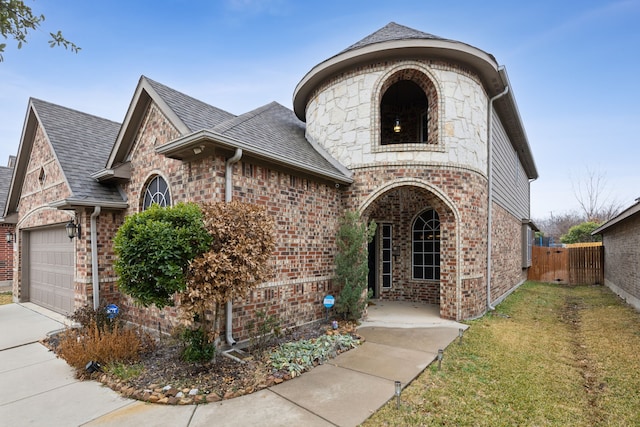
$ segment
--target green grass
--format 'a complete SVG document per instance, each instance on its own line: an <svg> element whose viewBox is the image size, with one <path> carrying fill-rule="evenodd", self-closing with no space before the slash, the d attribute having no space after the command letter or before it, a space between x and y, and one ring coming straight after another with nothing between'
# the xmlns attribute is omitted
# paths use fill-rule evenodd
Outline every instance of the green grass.
<svg viewBox="0 0 640 427"><path fill-rule="evenodd" d="M491 314L470 323L461 343L453 343L446 349L440 372L434 364L403 391L401 408L397 409L394 401L387 404L366 422L365 426L579 426L613 426L640 425L640 319L640 315L605 288L588 286L572 287L551 284L527 283L516 291Z"/></svg>

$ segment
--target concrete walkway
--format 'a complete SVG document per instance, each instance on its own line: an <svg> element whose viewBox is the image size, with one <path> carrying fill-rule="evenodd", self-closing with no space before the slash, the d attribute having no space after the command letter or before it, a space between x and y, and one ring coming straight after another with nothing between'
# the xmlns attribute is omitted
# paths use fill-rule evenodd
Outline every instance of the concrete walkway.
<svg viewBox="0 0 640 427"><path fill-rule="evenodd" d="M96 382L76 380L72 369L38 342L50 332L64 327L65 318L31 304L11 304L0 307L0 423L9 426L115 426L124 427L155 426L190 427L215 425L224 426L357 426L394 396L394 381L401 381L403 387L422 372L436 358L438 348L444 348L457 338L459 329L467 326L439 319L433 307L409 303L375 302L359 331L367 340L364 344L297 378L253 394L206 405L172 406L157 405L126 399Z"/></svg>

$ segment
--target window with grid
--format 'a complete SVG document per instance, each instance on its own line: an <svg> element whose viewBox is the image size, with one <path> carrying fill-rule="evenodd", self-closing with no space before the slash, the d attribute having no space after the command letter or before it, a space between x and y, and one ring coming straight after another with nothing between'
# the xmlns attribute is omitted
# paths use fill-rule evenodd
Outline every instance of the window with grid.
<svg viewBox="0 0 640 427"><path fill-rule="evenodd" d="M392 284L392 224L382 224L381 232L382 242L382 288L391 288Z"/></svg>
<svg viewBox="0 0 640 427"><path fill-rule="evenodd" d="M162 207L171 206L171 198L167 182L160 176L155 176L147 185L144 191L144 196L142 210L146 210L154 203Z"/></svg>
<svg viewBox="0 0 640 427"><path fill-rule="evenodd" d="M414 279L439 280L440 276L440 224L439 217L436 211L432 209L428 209L419 215L414 222L412 229L413 276Z"/></svg>

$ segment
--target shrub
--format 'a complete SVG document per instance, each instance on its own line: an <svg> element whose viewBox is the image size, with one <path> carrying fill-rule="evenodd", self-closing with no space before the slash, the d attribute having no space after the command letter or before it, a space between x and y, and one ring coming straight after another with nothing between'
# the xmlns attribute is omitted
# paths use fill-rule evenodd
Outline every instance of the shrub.
<svg viewBox="0 0 640 427"><path fill-rule="evenodd" d="M219 305L237 297L243 297L259 284L272 276L272 269L268 264L274 245L274 223L264 207L233 201L228 203L209 203L201 205L205 226L212 239L208 251L195 258L190 264L186 290L180 294L180 309L186 319L190 321L195 317L200 318L210 334L218 327L211 322L204 322L207 313L213 308L217 319Z"/></svg>
<svg viewBox="0 0 640 427"><path fill-rule="evenodd" d="M91 321L87 327L77 328L71 328L61 333L56 349L57 354L65 360L81 374L89 361L95 361L102 365L119 362L124 363L132 363L138 361L141 354L152 350L155 344L154 339L147 333L138 328L131 328L115 323L113 328L101 331L95 321Z"/></svg>
<svg viewBox="0 0 640 427"><path fill-rule="evenodd" d="M602 241L602 236L598 234L596 235L591 235L592 232L600 226L600 224L593 222L585 222L580 224L573 226L568 230L567 234L563 235L560 240L563 244L568 244L590 242L597 242Z"/></svg>
<svg viewBox="0 0 640 427"><path fill-rule="evenodd" d="M187 362L196 362L205 363L211 361L215 355L215 344L210 340L206 331L202 327L193 329L186 328L181 331L180 336L183 343L183 348L181 354L182 359Z"/></svg>
<svg viewBox="0 0 640 427"><path fill-rule="evenodd" d="M264 310L258 310L256 313L256 320L250 320L247 324L247 328L250 341L251 351L261 353L276 339L281 335L281 327L279 319L273 315L268 315Z"/></svg>
<svg viewBox="0 0 640 427"><path fill-rule="evenodd" d="M154 205L142 212L129 216L117 232L114 241L114 249L117 256L114 266L119 278L119 289L146 307L153 304L160 308L173 304L173 296L176 292L185 290L186 285L185 276L190 261L210 248L211 237L205 229L200 208L194 203L182 203L172 207L161 207Z"/></svg>
<svg viewBox="0 0 640 427"><path fill-rule="evenodd" d="M96 325L100 333L104 332L105 330L112 331L115 325L122 327L124 322L118 317L111 319L107 316L106 308L107 304L103 302L96 310L89 304L75 310L73 314L69 316L71 320L78 323L82 329L88 329L92 324Z"/></svg>
<svg viewBox="0 0 640 427"><path fill-rule="evenodd" d="M340 290L335 306L335 311L346 320L356 320L360 319L368 301L368 295L366 291L368 283L368 252L367 243L372 240L377 226L373 221L368 225L360 220L359 212L347 211L341 219L337 236L338 251L335 258L336 270L335 280Z"/></svg>

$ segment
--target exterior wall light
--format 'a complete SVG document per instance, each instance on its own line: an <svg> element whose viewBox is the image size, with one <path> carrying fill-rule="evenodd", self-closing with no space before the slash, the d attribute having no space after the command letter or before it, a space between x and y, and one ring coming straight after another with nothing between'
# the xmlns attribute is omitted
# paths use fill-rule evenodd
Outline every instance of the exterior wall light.
<svg viewBox="0 0 640 427"><path fill-rule="evenodd" d="M6 236L6 242L9 243L13 243L15 240L15 235L11 231L7 231Z"/></svg>
<svg viewBox="0 0 640 427"><path fill-rule="evenodd" d="M80 224L75 224L72 219L66 224L65 228L67 233L67 236L71 239L80 235Z"/></svg>

